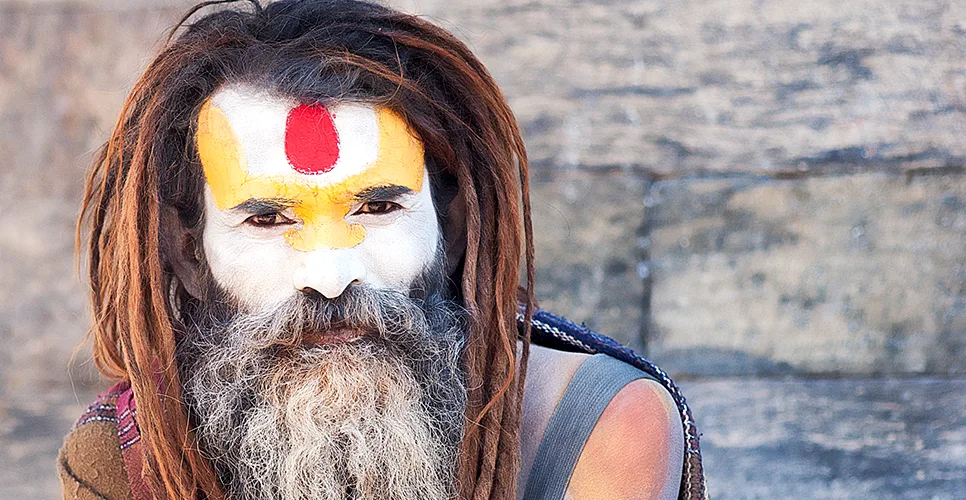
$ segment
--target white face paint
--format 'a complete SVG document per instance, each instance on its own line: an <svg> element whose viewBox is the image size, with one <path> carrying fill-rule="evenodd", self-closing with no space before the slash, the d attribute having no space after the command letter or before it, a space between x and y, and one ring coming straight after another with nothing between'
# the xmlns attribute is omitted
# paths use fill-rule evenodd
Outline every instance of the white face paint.
<svg viewBox="0 0 966 500"><path fill-rule="evenodd" d="M307 106L249 86L231 85L218 90L202 108L196 140L206 179L203 243L208 263L216 282L250 310L270 309L301 290L312 289L331 299L339 295L353 282L404 291L434 259L440 236L421 144L398 115L385 108L346 103L329 107Z"/></svg>

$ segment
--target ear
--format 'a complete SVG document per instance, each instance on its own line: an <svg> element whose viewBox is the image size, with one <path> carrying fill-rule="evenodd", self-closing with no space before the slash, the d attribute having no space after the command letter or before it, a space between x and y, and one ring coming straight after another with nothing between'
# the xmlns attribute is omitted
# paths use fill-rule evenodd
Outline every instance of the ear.
<svg viewBox="0 0 966 500"><path fill-rule="evenodd" d="M441 219L446 259L445 267L446 275L451 277L461 265L465 254L467 242L466 229L466 206L465 199L462 189L458 189L456 194L449 202L442 215Z"/></svg>
<svg viewBox="0 0 966 500"><path fill-rule="evenodd" d="M207 287L203 286L206 270L200 249L201 241L196 232L187 228L182 224L177 212L173 207L165 206L161 210L160 233L160 245L163 257L171 267L174 274L188 293L199 300L205 300Z"/></svg>

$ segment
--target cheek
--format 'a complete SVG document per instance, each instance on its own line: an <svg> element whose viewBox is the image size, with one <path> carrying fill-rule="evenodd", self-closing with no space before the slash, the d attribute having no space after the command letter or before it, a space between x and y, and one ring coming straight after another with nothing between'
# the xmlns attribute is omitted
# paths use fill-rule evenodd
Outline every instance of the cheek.
<svg viewBox="0 0 966 500"><path fill-rule="evenodd" d="M377 286L393 288L399 290L407 290L415 278L433 262L438 249L440 233L435 213L432 209L413 213L409 216L388 227L368 228L366 237L360 248L368 273L368 281Z"/></svg>
<svg viewBox="0 0 966 500"><path fill-rule="evenodd" d="M272 308L291 296L293 291L291 264L294 260L289 254L293 249L282 241L261 241L248 237L244 232L206 221L203 237L204 248L209 268L216 283L249 310L262 310Z"/></svg>

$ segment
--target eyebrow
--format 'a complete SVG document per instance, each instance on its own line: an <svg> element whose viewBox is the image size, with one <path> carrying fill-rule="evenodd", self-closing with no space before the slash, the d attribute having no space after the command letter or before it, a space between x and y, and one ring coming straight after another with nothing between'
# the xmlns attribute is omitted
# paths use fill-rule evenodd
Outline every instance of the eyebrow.
<svg viewBox="0 0 966 500"><path fill-rule="evenodd" d="M413 190L407 187L399 185L383 185L381 186L375 186L364 189L355 195L354 199L358 202L385 201L393 201L405 195L413 193Z"/></svg>
<svg viewBox="0 0 966 500"><path fill-rule="evenodd" d="M231 208L237 210L255 214L264 214L281 211L291 207L297 204L295 201L283 198L251 198Z"/></svg>

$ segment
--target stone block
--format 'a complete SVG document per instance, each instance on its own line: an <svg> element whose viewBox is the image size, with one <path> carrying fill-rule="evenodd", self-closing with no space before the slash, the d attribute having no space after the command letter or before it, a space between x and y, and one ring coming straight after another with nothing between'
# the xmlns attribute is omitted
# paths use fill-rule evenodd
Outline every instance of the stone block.
<svg viewBox="0 0 966 500"><path fill-rule="evenodd" d="M746 172L774 174L932 168L963 164L966 154L963 137L966 107L966 4L944 0L840 1L649 0L577 2L553 0L482 0L474 3L410 0L397 3L447 26L469 43L503 88L521 122L534 162L554 166L635 167L664 176L705 172Z"/></svg>
<svg viewBox="0 0 966 500"><path fill-rule="evenodd" d="M827 380L721 380L682 383L682 389L693 409L701 436L701 445L711 498L720 500L757 498L818 499L958 499L966 487L966 381L962 379L915 378L909 379Z"/></svg>
<svg viewBox="0 0 966 500"><path fill-rule="evenodd" d="M678 180L655 183L648 193L652 295L648 348L653 358L675 372L706 375L799 373L852 374L950 374L966 372L966 176L902 177L871 174L852 176L779 181L752 179Z"/></svg>
<svg viewBox="0 0 966 500"><path fill-rule="evenodd" d="M541 307L614 338L635 348L640 348L640 334L643 324L644 285L638 274L640 251L638 244L643 220L642 201L646 182L629 175L596 175L578 170L566 171L541 171L535 173L531 182L533 221L536 252L536 294Z"/></svg>
<svg viewBox="0 0 966 500"><path fill-rule="evenodd" d="M508 96L520 120L535 164L560 167L591 166L606 169L639 168L658 175L736 171L785 175L799 171L840 172L939 168L964 163L966 147L961 140L966 102L966 6L939 0L854 1L818 0L804 4L790 0L735 2L730 0L562 2L558 0L451 2L436 0L396 0L389 3L432 20L453 31L479 55ZM18 21L21 14L48 19L60 12L122 25L121 31L105 30L112 40L139 43L156 40L192 2L187 0L0 0L0 18ZM125 38L124 22L141 22L141 31ZM104 67L115 66L114 52L99 56Z"/></svg>
<svg viewBox="0 0 966 500"><path fill-rule="evenodd" d="M963 163L966 147L961 141L966 105L966 7L941 0L858 1L845 3L823 0L803 4L789 0L734 2L730 0L561 2L557 0L457 2L398 0L389 3L424 16L455 32L481 57L509 97L524 129L534 163L560 166L635 167L662 174L703 171L785 172L931 168ZM112 74L115 67L130 79L125 63L116 64L115 55L125 56L146 40L156 41L192 2L185 0L144 0L96 2L92 0L0 1L0 20L23 25L22 16L50 21L64 11L82 22L121 27L102 30L93 43L82 37L73 37ZM126 46L107 54L96 49L105 38ZM134 22L142 29L128 35L123 24Z"/></svg>

